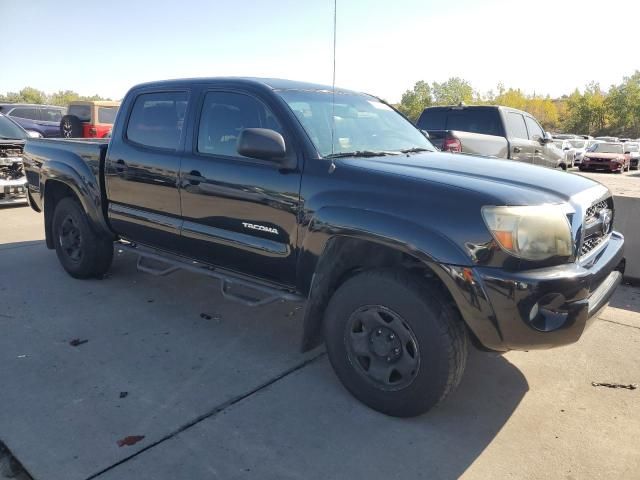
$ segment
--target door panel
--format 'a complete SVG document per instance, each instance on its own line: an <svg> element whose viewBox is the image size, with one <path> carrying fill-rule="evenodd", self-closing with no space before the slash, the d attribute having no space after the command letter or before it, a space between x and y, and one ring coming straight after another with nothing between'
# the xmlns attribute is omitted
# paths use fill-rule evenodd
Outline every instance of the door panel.
<svg viewBox="0 0 640 480"><path fill-rule="evenodd" d="M513 160L529 163L533 163L533 151L534 147L533 143L529 140L523 115L519 113L507 111L505 114L505 121L509 138L510 158Z"/></svg>
<svg viewBox="0 0 640 480"><path fill-rule="evenodd" d="M557 166L558 157L553 146L550 144L543 144L541 140L544 138L544 130L533 117L526 115L525 120L530 139L533 144L533 158L534 164L554 168Z"/></svg>
<svg viewBox="0 0 640 480"><path fill-rule="evenodd" d="M172 251L179 251L181 215L178 178L183 149L182 125L187 105L188 92L182 91L144 93L136 96L126 128L122 132L121 141L112 142L107 153L105 172L109 201L109 218L115 231L132 240Z"/></svg>
<svg viewBox="0 0 640 480"><path fill-rule="evenodd" d="M298 171L282 172L273 163L241 157L236 151L236 140L243 128L268 128L284 133L277 119L259 98L240 92L210 91L203 95L202 107L192 154L185 154L180 174L183 223L182 231L185 253L190 256L204 259L209 263L273 281L293 285L295 281L295 267L300 175ZM288 155L296 155L292 150L288 146Z"/></svg>

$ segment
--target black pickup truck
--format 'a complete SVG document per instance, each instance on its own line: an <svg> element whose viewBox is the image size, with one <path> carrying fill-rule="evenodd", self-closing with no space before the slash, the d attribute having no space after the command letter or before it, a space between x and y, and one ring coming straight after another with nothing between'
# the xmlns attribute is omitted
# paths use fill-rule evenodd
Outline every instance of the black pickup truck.
<svg viewBox="0 0 640 480"><path fill-rule="evenodd" d="M325 343L331 363L345 387L368 406L394 416L420 415L445 398L461 380L470 343L493 350L548 348L577 341L589 323L606 304L622 277L624 238L613 230L614 202L607 188L586 178L521 163L480 157L475 159L436 151L426 137L399 113L375 97L325 86L278 80L228 78L166 81L137 86L129 91L118 114L110 140L33 139L26 144L25 159L30 205L44 214L46 241L69 274L77 278L102 276L111 266L114 245L138 253L140 269L161 276L183 267L219 279L224 296L256 306L278 300L305 301L302 348L306 350Z"/></svg>

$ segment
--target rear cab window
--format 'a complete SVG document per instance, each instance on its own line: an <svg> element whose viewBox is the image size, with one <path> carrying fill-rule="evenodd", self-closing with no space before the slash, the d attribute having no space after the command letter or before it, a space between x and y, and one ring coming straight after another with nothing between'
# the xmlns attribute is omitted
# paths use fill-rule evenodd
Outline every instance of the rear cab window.
<svg viewBox="0 0 640 480"><path fill-rule="evenodd" d="M498 110L491 108L468 108L462 107L458 108L454 107L449 109L428 109L423 112L418 122L418 127L427 131L448 130L456 130L466 132L488 135L499 136L504 136L504 134Z"/></svg>
<svg viewBox="0 0 640 480"><path fill-rule="evenodd" d="M435 110L426 109L422 114L419 119L417 123L418 128L425 130L430 130L434 131L439 130L446 130L446 124L448 110Z"/></svg>
<svg viewBox="0 0 640 480"><path fill-rule="evenodd" d="M187 91L172 91L168 92L144 93L137 96L134 102L126 129L126 137L128 141L140 146L166 150L178 150L182 136L184 119L187 107L188 95Z"/></svg>

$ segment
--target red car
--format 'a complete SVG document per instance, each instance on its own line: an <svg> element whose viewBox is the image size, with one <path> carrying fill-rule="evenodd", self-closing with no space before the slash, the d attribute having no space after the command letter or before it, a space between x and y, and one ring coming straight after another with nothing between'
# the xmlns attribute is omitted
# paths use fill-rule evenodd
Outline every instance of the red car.
<svg viewBox="0 0 640 480"><path fill-rule="evenodd" d="M602 170L621 173L630 170L631 155L625 153L623 144L619 142L605 142L594 144L584 155L583 160L579 167L581 171L592 170Z"/></svg>
<svg viewBox="0 0 640 480"><path fill-rule="evenodd" d="M106 138L111 131L120 103L111 101L74 101L69 104L67 113L62 119L60 123L60 133L63 138Z"/></svg>

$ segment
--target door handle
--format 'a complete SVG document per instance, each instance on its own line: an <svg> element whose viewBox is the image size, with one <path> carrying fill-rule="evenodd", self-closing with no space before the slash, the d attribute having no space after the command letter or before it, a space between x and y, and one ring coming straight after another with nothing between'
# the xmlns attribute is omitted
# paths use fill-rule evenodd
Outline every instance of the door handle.
<svg viewBox="0 0 640 480"><path fill-rule="evenodd" d="M515 153L519 153L521 152L521 148L516 146L516 147L513 148L513 152Z"/></svg>
<svg viewBox="0 0 640 480"><path fill-rule="evenodd" d="M188 180L189 184L192 185L198 185L202 182L206 180L205 179L201 174L199 171L193 170L190 172L185 177L185 179Z"/></svg>
<svg viewBox="0 0 640 480"><path fill-rule="evenodd" d="M128 168L124 160L120 159L116 161L116 172L121 173L125 171Z"/></svg>

